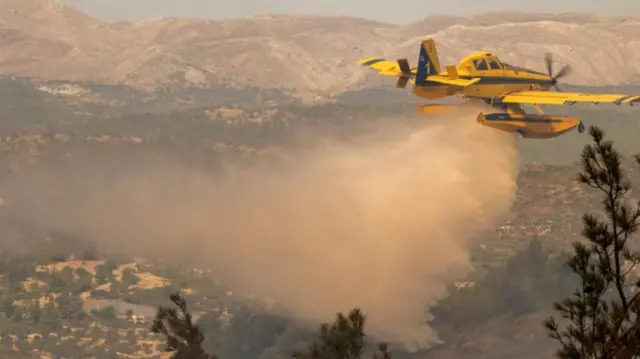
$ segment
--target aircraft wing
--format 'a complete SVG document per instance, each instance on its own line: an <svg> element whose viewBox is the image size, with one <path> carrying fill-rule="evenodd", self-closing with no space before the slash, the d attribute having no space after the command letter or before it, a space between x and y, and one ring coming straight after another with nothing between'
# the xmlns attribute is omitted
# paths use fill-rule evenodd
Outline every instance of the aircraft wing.
<svg viewBox="0 0 640 359"><path fill-rule="evenodd" d="M528 91L519 91L506 94L500 99L504 103L533 104L544 105L564 105L578 103L592 103L596 104L603 103L613 103L617 105L624 104L633 104L640 101L640 96L636 95L608 94L575 93L567 92Z"/></svg>

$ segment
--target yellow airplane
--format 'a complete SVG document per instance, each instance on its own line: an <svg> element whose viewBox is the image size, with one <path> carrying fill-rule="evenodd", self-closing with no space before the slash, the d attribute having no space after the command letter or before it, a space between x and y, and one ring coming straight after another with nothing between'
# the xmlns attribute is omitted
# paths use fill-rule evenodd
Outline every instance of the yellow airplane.
<svg viewBox="0 0 640 359"><path fill-rule="evenodd" d="M446 71L442 72L434 39L425 39L421 44L417 67L411 67L407 59L391 60L374 57L359 60L357 63L377 71L381 75L398 77L396 87L404 89L410 80L414 82L412 91L414 95L430 100L440 99L451 96L461 96L469 102L483 102L503 112L485 114L481 112L477 117L477 121L486 126L518 134L525 138L552 138L565 133L577 127L580 133L584 132L585 126L579 119L573 117L546 115L539 105L572 105L576 103L597 103L631 104L640 101L640 96L633 96L614 94L594 94L562 92L557 86L558 80L570 73L571 69L568 64L554 76L551 55L545 56L548 74L510 65L499 60L497 56L490 52L474 52L463 58L457 66L446 66ZM421 113L432 113L454 108L456 105L420 105L417 111ZM521 108L523 104L532 105L540 114L528 114ZM555 88L557 92L550 92L551 88Z"/></svg>

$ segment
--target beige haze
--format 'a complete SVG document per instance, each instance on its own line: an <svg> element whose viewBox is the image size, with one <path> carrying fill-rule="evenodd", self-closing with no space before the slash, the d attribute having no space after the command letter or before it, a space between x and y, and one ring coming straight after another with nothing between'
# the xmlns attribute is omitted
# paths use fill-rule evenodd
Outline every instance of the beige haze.
<svg viewBox="0 0 640 359"><path fill-rule="evenodd" d="M148 256L160 256L185 263L210 266L236 290L272 299L284 307L293 317L316 323L330 320L337 313L360 307L368 317L368 332L376 338L416 348L429 346L439 341L436 333L430 328L428 309L447 294L446 286L462 278L470 269L470 248L476 233L493 227L508 210L515 194L516 154L512 136L476 124L473 110L461 115L425 122L418 126L407 126L399 122L381 127L377 133L348 143L326 140L306 151L278 151L277 161L251 167L227 165L225 175L215 179L195 169L169 161L139 162L137 166L102 167L100 159L50 168L18 179L1 189L18 214L33 222L36 227L61 230L94 239L106 246Z"/></svg>

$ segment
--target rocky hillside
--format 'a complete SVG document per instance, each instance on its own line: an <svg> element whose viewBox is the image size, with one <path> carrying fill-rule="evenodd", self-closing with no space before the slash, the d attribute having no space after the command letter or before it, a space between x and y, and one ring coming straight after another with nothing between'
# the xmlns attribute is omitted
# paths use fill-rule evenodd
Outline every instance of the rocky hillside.
<svg viewBox="0 0 640 359"><path fill-rule="evenodd" d="M135 22L103 22L55 0L0 0L0 74L50 79L72 80L108 84L125 84L140 90L150 91L170 85L182 87L254 87L286 90L306 99L384 83L353 63L358 59L370 56L415 57L417 45L423 37L432 36L438 41L442 61L453 64L471 50L486 49L499 53L504 60L542 70L544 52L553 51L558 61L572 64L576 72L566 80L576 84L617 84L635 81L640 71L640 20L636 18L611 18L585 14L530 14L512 13L486 14L470 17L436 16L401 26L348 17L295 16L265 16L219 21L169 18Z"/></svg>

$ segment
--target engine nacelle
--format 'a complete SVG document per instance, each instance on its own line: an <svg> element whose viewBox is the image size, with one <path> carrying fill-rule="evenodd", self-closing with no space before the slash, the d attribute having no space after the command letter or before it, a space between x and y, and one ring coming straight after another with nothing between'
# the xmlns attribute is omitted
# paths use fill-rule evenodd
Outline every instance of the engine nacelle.
<svg viewBox="0 0 640 359"><path fill-rule="evenodd" d="M574 117L530 114L508 113L494 113L486 114L480 113L477 117L478 123L503 131L520 134L524 138L551 138L559 136L577 127L579 132L584 132L584 126L580 120Z"/></svg>

